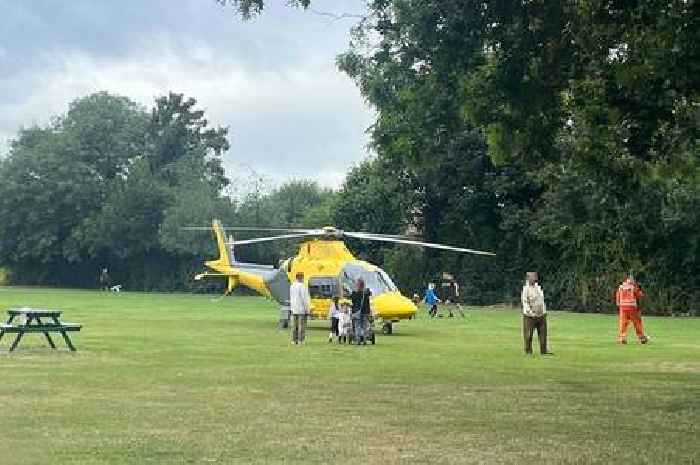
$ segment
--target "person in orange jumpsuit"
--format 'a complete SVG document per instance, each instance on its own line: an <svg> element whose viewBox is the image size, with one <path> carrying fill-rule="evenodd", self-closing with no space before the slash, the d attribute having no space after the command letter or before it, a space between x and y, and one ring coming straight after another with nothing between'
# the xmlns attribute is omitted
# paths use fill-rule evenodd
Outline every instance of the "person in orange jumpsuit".
<svg viewBox="0 0 700 465"><path fill-rule="evenodd" d="M633 323L637 336L641 344L646 344L649 339L644 333L640 309L637 301L645 296L641 288L635 281L631 273L618 288L616 294L616 301L619 311L619 323L618 342L621 344L626 344L627 329L629 322Z"/></svg>

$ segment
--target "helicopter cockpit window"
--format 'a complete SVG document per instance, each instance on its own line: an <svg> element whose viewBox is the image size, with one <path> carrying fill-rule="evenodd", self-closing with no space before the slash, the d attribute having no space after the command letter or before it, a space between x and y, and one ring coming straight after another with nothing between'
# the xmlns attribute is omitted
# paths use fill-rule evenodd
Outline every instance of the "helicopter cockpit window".
<svg viewBox="0 0 700 465"><path fill-rule="evenodd" d="M374 296L387 292L393 292L397 290L396 286L387 274L382 270L377 270L371 271L364 268L363 266L350 263L345 266L341 272L340 280L345 294L353 291L356 287L357 280L361 278L364 280L365 284L371 291Z"/></svg>
<svg viewBox="0 0 700 465"><path fill-rule="evenodd" d="M309 279L308 286L311 299L312 298L331 298L337 295L338 285L337 279L333 277L313 277Z"/></svg>
<svg viewBox="0 0 700 465"><path fill-rule="evenodd" d="M397 287L385 271L381 270L380 270L376 272L380 280L389 290L389 291L393 292L398 291Z"/></svg>

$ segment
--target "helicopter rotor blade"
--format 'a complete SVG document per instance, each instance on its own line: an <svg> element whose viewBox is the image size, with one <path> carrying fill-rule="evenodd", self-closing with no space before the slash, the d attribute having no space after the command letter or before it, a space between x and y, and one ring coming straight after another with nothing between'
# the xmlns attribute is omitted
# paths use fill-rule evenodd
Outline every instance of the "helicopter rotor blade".
<svg viewBox="0 0 700 465"><path fill-rule="evenodd" d="M313 236L317 233L300 233L298 234L290 234L275 236L257 238L242 240L236 240L232 242L226 243L229 245L238 246L271 241L288 239L304 237Z"/></svg>
<svg viewBox="0 0 700 465"><path fill-rule="evenodd" d="M358 233L346 233L344 234L349 237L353 237L359 239L379 241L395 243L418 246L428 248L446 250L465 253L470 253L480 255L496 256L495 253L464 248L457 247L441 244L404 239L381 236Z"/></svg>
<svg viewBox="0 0 700 465"><path fill-rule="evenodd" d="M390 238L401 239L409 239L409 236L404 235L382 234L376 233L360 232L352 231L350 232L343 232L344 235L352 236L353 235L360 235L368 237Z"/></svg>
<svg viewBox="0 0 700 465"><path fill-rule="evenodd" d="M250 227L226 226L222 226L222 229L227 231L260 232L275 232L301 234L312 234L322 236L326 236L330 234L336 234L340 236L347 233L341 230L333 230L333 233L323 229L306 229L284 228ZM354 232L349 232L346 234L359 234L368 236L387 237L391 238L408 239L408 236L402 235L372 233L361 231ZM207 231L211 230L211 226L187 226L180 228L184 230L197 231Z"/></svg>
<svg viewBox="0 0 700 465"><path fill-rule="evenodd" d="M298 233L305 233L318 232L318 230L310 229L299 229L277 228L239 227L222 226L222 230L239 231L249 231L253 232L257 231L266 232L275 232ZM180 229L186 230L190 230L194 231L205 230L209 231L213 228L210 226L185 226Z"/></svg>
<svg viewBox="0 0 700 465"><path fill-rule="evenodd" d="M225 226L221 228L225 230L238 231L249 231L253 232L257 231L262 232L275 232L298 233L306 233L317 232L318 230L314 229L292 228L278 228L256 227L245 227L229 226Z"/></svg>

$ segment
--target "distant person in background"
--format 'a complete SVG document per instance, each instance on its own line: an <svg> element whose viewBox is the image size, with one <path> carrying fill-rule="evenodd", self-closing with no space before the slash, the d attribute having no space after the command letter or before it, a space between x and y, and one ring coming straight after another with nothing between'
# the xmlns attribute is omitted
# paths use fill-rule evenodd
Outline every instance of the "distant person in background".
<svg viewBox="0 0 700 465"><path fill-rule="evenodd" d="M445 297L445 304L449 312L449 317L454 317L453 308L454 306L463 318L465 316L462 308L459 302L460 296L458 283L453 279L450 280L442 284L443 289L443 293Z"/></svg>
<svg viewBox="0 0 700 465"><path fill-rule="evenodd" d="M280 312L278 326L278 330L286 329L289 328L290 318L291 309L288 300L280 305Z"/></svg>
<svg viewBox="0 0 700 465"><path fill-rule="evenodd" d="M356 290L352 292L351 296L352 308L353 330L354 340L357 345L366 345L365 335L371 313L370 301L371 291L365 287L365 282L361 279L357 279Z"/></svg>
<svg viewBox="0 0 700 465"><path fill-rule="evenodd" d="M618 288L616 294L616 304L619 310L618 341L621 344L627 344L627 328L630 321L632 322L639 340L641 344L646 344L649 339L644 333L640 309L639 310L638 300L644 297L644 293L641 288L636 282L631 272Z"/></svg>
<svg viewBox="0 0 700 465"><path fill-rule="evenodd" d="M441 302L435 293L434 289L435 287L434 283L429 283L428 287L425 292L424 299L425 303L429 306L429 313L428 311L430 317L434 317L437 315L438 307L438 303Z"/></svg>
<svg viewBox="0 0 700 465"><path fill-rule="evenodd" d="M296 280L290 287L290 304L293 321L292 324L292 344L296 345L305 343L305 333L307 318L310 311L311 304L309 291L304 281L304 274L300 272L296 274Z"/></svg>
<svg viewBox="0 0 700 465"><path fill-rule="evenodd" d="M109 276L108 270L106 267L101 270L99 277L99 283L102 290L109 291L111 286L111 280Z"/></svg>
<svg viewBox="0 0 700 465"><path fill-rule="evenodd" d="M532 342L534 330L537 330L540 347L540 353L543 355L554 355L548 350L547 339L547 331L546 308L543 292L538 282L538 273L529 271L526 275L526 281L523 288L521 296L523 311L523 326L524 348L526 354L532 354Z"/></svg>
<svg viewBox="0 0 700 465"><path fill-rule="evenodd" d="M338 296L334 296L331 301L328 313L328 317L331 323L330 332L328 339L328 343L332 342L334 337L338 338L339 343L339 321L341 313L341 307Z"/></svg>

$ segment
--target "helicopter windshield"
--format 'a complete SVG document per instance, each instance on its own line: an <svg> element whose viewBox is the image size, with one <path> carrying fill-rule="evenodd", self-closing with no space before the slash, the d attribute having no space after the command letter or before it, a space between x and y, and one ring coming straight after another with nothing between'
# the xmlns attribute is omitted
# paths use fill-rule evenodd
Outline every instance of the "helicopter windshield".
<svg viewBox="0 0 700 465"><path fill-rule="evenodd" d="M353 291L356 287L358 279L363 279L367 288L369 288L374 296L387 292L394 292L398 289L388 275L383 270L379 269L371 271L360 265L352 263L348 263L341 271L340 279L344 292L348 294Z"/></svg>

